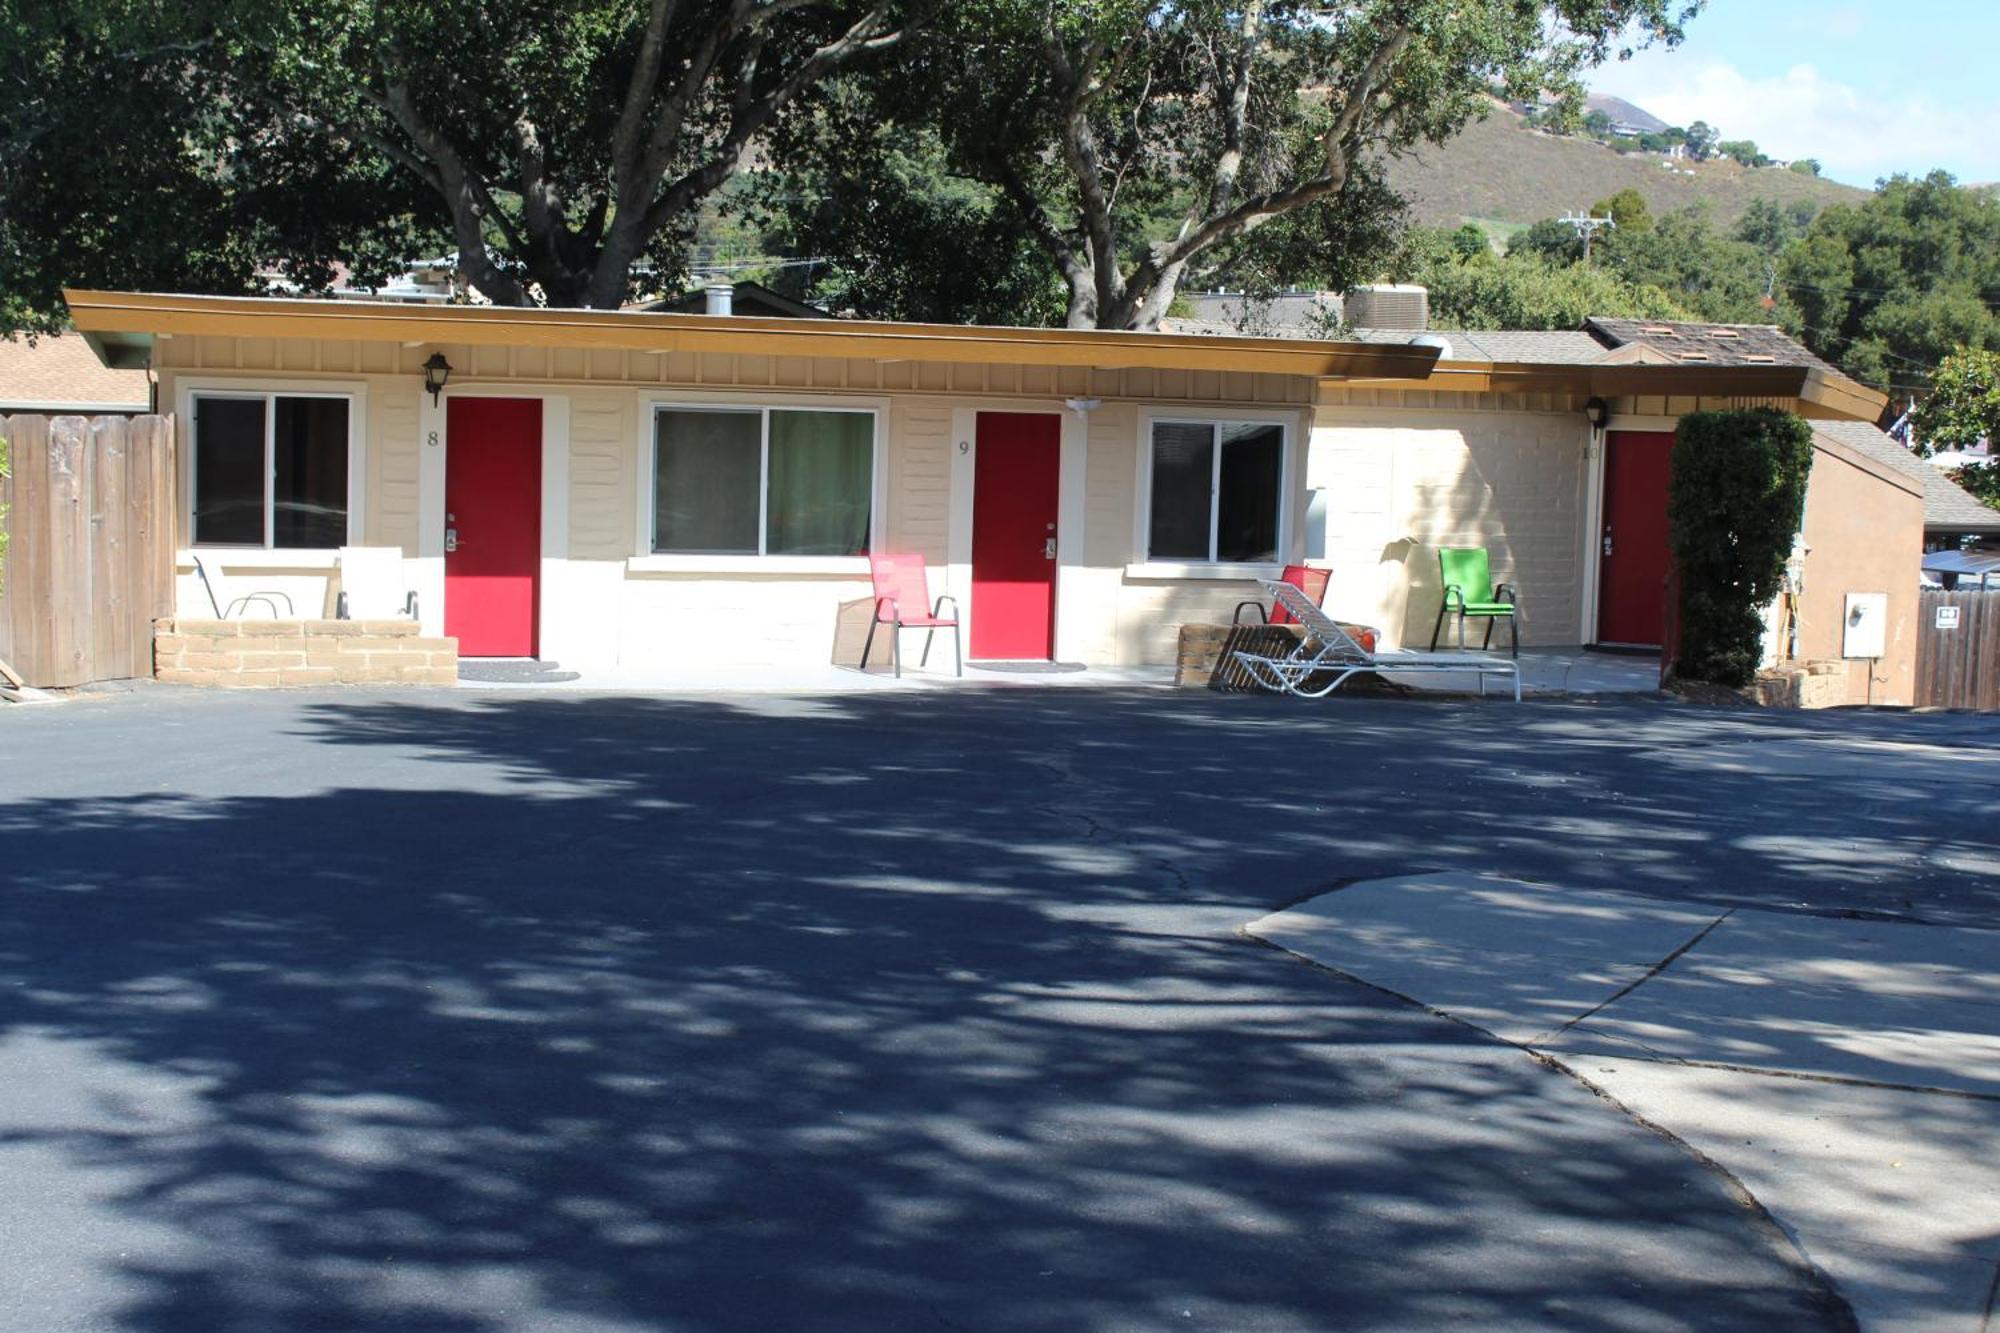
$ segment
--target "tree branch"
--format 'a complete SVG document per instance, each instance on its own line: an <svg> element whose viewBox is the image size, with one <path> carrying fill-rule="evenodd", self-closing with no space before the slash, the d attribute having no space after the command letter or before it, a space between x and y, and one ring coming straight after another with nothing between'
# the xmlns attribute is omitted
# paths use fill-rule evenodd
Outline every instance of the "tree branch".
<svg viewBox="0 0 2000 1333"><path fill-rule="evenodd" d="M532 304L520 283L493 263L486 249L482 217L492 214L517 254L522 247L508 220L496 209L483 181L477 179L445 136L434 130L418 110L406 85L393 76L386 81L380 102L435 166L438 182L452 217L461 270L495 303L518 305Z"/></svg>

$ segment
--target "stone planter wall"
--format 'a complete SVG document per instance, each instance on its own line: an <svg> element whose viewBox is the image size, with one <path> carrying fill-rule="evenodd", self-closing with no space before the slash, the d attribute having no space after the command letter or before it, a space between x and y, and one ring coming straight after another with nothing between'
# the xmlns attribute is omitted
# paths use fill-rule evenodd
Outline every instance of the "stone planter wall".
<svg viewBox="0 0 2000 1333"><path fill-rule="evenodd" d="M156 677L165 682L206 686L249 687L390 683L453 684L458 679L456 639L424 637L418 624L407 620L209 620L180 618L155 621L154 664Z"/></svg>

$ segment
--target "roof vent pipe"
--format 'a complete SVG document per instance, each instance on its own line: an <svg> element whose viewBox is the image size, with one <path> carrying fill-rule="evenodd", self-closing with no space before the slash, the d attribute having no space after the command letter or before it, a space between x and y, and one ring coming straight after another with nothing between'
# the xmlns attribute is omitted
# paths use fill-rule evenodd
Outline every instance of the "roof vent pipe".
<svg viewBox="0 0 2000 1333"><path fill-rule="evenodd" d="M709 285L705 290L706 302L706 314L726 317L733 315L733 286L728 284Z"/></svg>

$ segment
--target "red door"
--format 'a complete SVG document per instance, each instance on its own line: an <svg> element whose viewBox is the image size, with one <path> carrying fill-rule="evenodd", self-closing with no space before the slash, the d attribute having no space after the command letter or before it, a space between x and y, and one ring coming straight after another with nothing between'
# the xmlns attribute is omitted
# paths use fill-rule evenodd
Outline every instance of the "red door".
<svg viewBox="0 0 2000 1333"><path fill-rule="evenodd" d="M1053 657L1057 526L1060 459L1060 418L1049 414L979 413L975 456L970 658L992 660L1048 660Z"/></svg>
<svg viewBox="0 0 2000 1333"><path fill-rule="evenodd" d="M538 400L455 396L447 403L447 443L445 591L445 633L458 639L460 655L470 657L531 657L536 656L541 498L541 404Z"/></svg>
<svg viewBox="0 0 2000 1333"><path fill-rule="evenodd" d="M1665 583L1669 567L1668 494L1671 455L1675 438L1672 433L1612 431L1607 434L1600 553L1598 641L1605 644L1659 646L1664 639Z"/></svg>

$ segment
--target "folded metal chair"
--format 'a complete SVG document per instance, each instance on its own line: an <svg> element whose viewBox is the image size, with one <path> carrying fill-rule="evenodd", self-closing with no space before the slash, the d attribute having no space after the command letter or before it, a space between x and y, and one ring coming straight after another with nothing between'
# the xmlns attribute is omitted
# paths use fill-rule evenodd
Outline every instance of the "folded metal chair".
<svg viewBox="0 0 2000 1333"><path fill-rule="evenodd" d="M1316 604L1323 604L1331 576L1330 570L1298 564L1285 566L1280 580L1299 588ZM1243 624L1246 609L1255 612L1258 619L1264 623L1280 625L1292 623L1290 616L1281 605L1274 604L1267 610L1261 601L1252 600L1238 603L1232 617L1232 623Z"/></svg>
<svg viewBox="0 0 2000 1333"><path fill-rule="evenodd" d="M928 631L919 666L926 664L936 629L949 628L953 636L956 675L963 676L963 662L956 600L949 595L940 595L934 603L929 600L924 557L916 554L870 554L870 565L874 605L860 668L865 672L877 626L892 625L892 655L896 677L901 676L900 635L905 628L923 628ZM950 617L943 616L943 606L949 601L954 611Z"/></svg>
<svg viewBox="0 0 2000 1333"><path fill-rule="evenodd" d="M398 547L341 547L339 553L340 589L336 601L336 616L343 620L418 619L418 594L408 589L402 549Z"/></svg>
<svg viewBox="0 0 2000 1333"><path fill-rule="evenodd" d="M290 597L286 593L276 590L253 591L227 599L218 586L218 580L207 571L200 557L196 556L192 558L193 567L218 620L243 618L250 606L260 604L267 607L273 619L281 618L277 603L284 603L283 618L296 618Z"/></svg>
<svg viewBox="0 0 2000 1333"><path fill-rule="evenodd" d="M1487 675L1511 678L1516 702L1522 697L1518 665L1509 659L1481 654L1442 654L1368 650L1296 587L1284 582L1263 580L1267 592L1301 625L1303 633L1295 650L1280 657L1240 650L1232 653L1250 677L1264 688L1308 698L1325 697L1354 675L1373 672L1394 673L1473 673L1478 677L1480 695L1484 695ZM1325 683L1309 684L1317 676L1330 677Z"/></svg>

